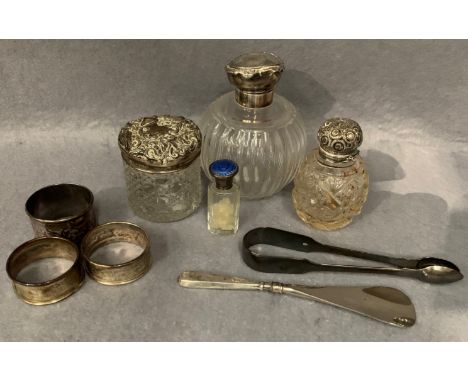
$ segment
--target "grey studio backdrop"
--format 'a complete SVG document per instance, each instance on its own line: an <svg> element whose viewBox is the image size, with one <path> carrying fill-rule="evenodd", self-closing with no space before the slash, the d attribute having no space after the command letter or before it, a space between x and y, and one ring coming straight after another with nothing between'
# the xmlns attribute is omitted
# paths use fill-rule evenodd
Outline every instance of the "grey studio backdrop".
<svg viewBox="0 0 468 382"><path fill-rule="evenodd" d="M327 243L391 255L415 257L430 255L446 257L468 274L468 43L464 41L0 41L1 213L0 340L139 340L315 340L468 340L468 303L466 279L451 285L430 285L414 280L366 275L338 274L276 275L255 273L242 263L239 250L242 235L256 226L272 226L305 234ZM361 216L344 230L328 233L311 230L295 216L290 197L292 184L270 199L242 203L240 231L233 237L212 237L206 229L205 204L191 217L172 224L155 224L137 218L128 207L117 136L120 127L127 121L144 115L167 114L183 115L197 122L211 101L231 89L222 67L237 54L254 50L272 51L284 58L287 68L277 90L297 105L305 118L310 146L315 145L315 134L323 118L342 115L359 121L365 134L361 153L367 162L371 180L369 198ZM68 182L86 185L94 192L99 221L126 220L141 225L150 235L154 260L152 270L142 279L126 286L106 287L88 279L79 292L58 304L34 308L16 299L3 266L12 249L34 236L23 208L28 195L44 185ZM394 328L335 308L290 297L249 292L194 290L180 288L175 280L183 270L201 270L270 280L320 285L385 285L400 288L413 299L419 320L411 329Z"/></svg>

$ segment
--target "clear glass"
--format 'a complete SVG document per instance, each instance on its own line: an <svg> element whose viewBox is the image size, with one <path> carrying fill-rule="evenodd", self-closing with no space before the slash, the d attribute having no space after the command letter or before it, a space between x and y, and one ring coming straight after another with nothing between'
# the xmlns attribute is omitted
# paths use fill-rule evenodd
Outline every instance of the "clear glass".
<svg viewBox="0 0 468 382"><path fill-rule="evenodd" d="M211 104L201 121L200 125L203 135L203 141L201 158L204 171L209 176L209 165L214 161L220 159L231 159L239 164L239 172L236 179L241 191L241 196L251 199L256 199L270 196L278 192L293 179L305 154L306 135L302 119L293 105L283 97L275 94L271 105L261 108L248 108L240 106L235 100L234 91L222 96Z"/></svg>
<svg viewBox="0 0 468 382"><path fill-rule="evenodd" d="M367 198L369 182L368 174L362 158L358 155L351 166L339 168L324 165L318 161L318 149L315 149L306 159L302 165L294 181L293 198L294 206L299 217L307 224L314 228L322 230L334 230L342 228L351 223L353 217L359 214Z"/></svg>
<svg viewBox="0 0 468 382"><path fill-rule="evenodd" d="M240 191L238 185L234 184L229 190L217 189L215 183L211 183L208 188L208 211L207 215L208 225L208 230L214 234L233 234L237 232L239 223Z"/></svg>
<svg viewBox="0 0 468 382"><path fill-rule="evenodd" d="M168 222L180 220L190 215L197 209L200 204L201 196L201 185L200 162L198 158L187 167L177 171L168 173L149 173L138 170L130 166L124 160L124 168L128 192L129 203L135 214L147 220L158 222Z"/></svg>

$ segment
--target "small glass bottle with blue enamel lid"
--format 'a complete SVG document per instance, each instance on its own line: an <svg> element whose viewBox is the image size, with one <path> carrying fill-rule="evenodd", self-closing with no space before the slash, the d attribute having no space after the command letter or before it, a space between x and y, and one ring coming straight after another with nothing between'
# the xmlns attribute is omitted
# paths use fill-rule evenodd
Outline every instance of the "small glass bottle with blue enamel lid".
<svg viewBox="0 0 468 382"><path fill-rule="evenodd" d="M209 173L215 180L208 186L208 211L207 215L208 223L208 229L211 233L224 235L229 234L233 234L237 232L239 223L240 190L238 185L232 182L238 171L238 165L234 161L226 159L221 159L211 163L209 167Z"/></svg>

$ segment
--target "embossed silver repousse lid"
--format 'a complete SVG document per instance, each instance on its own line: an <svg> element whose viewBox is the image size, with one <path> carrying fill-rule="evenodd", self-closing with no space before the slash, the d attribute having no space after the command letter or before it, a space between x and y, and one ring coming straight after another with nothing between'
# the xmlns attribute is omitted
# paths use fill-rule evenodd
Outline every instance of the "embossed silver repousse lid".
<svg viewBox="0 0 468 382"><path fill-rule="evenodd" d="M248 53L237 57L224 67L229 80L236 88L236 101L243 106L255 108L264 107L272 103L273 99L273 90L285 68L283 61L275 55L271 53L260 52L262 53Z"/></svg>
<svg viewBox="0 0 468 382"><path fill-rule="evenodd" d="M140 170L153 173L176 171L186 167L196 159L200 154L202 139L201 133L197 125L193 122L183 117L165 115L159 116L155 115L148 117L143 117L129 122L121 129L118 139L119 145L123 159L131 166Z"/></svg>
<svg viewBox="0 0 468 382"><path fill-rule="evenodd" d="M319 161L328 165L334 165L345 166L353 163L355 156L359 154L358 147L362 144L363 138L362 130L358 123L353 120L346 118L331 118L322 123L317 134L317 138L320 145L319 150Z"/></svg>

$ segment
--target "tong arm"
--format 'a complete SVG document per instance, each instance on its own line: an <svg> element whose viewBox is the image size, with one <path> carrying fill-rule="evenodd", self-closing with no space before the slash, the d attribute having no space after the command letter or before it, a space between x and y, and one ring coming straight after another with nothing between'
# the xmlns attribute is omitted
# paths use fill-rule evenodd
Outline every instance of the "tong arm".
<svg viewBox="0 0 468 382"><path fill-rule="evenodd" d="M292 250L309 253L316 252L322 252L340 255L367 260L390 265L400 268L416 268L418 260L412 259L397 258L337 247L323 244L307 236L268 227L263 228L259 228L249 231L244 237L244 251L246 250L255 256L260 257L260 255L250 249L253 245L266 244ZM304 267L305 263L297 263L303 260L281 257L261 256L270 262L274 259L279 259L275 262L278 267L292 266L292 260L300 267ZM322 265L305 260L308 264L308 271L312 270L310 267Z"/></svg>

